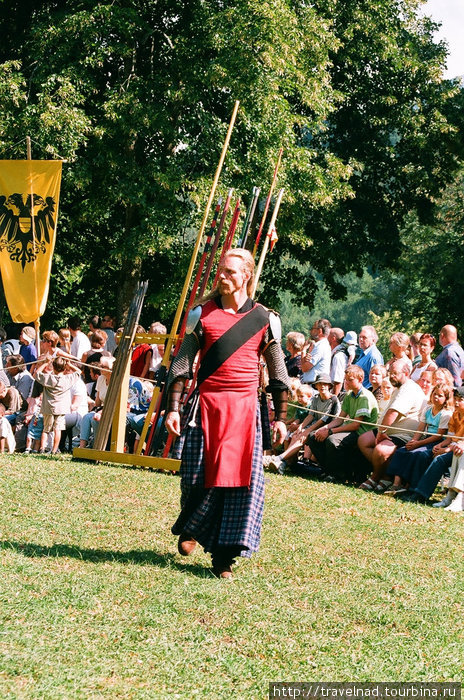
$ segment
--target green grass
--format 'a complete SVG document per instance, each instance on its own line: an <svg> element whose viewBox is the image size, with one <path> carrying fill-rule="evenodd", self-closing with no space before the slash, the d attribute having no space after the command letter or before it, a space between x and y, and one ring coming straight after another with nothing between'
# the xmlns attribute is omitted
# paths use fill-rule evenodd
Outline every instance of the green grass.
<svg viewBox="0 0 464 700"><path fill-rule="evenodd" d="M121 467L50 458L2 455L0 471L1 510L0 631L0 698L265 698L269 681L461 681L463 674L464 645L462 563L463 517L412 504L404 504L345 487L268 474L266 507L261 552L251 560L240 560L233 581L215 580L209 572L209 558L200 550L187 560L179 557L170 527L178 511L179 477Z"/></svg>

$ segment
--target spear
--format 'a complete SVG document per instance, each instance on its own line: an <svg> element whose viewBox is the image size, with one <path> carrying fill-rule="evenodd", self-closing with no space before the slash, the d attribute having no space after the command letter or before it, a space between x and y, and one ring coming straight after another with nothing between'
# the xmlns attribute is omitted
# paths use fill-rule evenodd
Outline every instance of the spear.
<svg viewBox="0 0 464 700"><path fill-rule="evenodd" d="M258 247L262 232L269 208L273 192L276 184L278 171L280 167L283 152L283 148L280 149L273 177L269 192L266 201L262 219L260 225L256 238L255 244L253 250L253 257L255 257L257 252Z"/></svg>
<svg viewBox="0 0 464 700"><path fill-rule="evenodd" d="M227 251L230 249L231 245L237 226L240 213L240 200L237 200L234 211L231 223L228 230L224 243L213 284L213 287L216 283L219 275L219 270Z"/></svg>
<svg viewBox="0 0 464 700"><path fill-rule="evenodd" d="M244 224L242 229L242 233L241 238L238 244L239 248L240 247L245 249L252 222L254 217L257 204L260 192L260 188L254 186L252 193L252 198L249 205L246 216Z"/></svg>
<svg viewBox="0 0 464 700"><path fill-rule="evenodd" d="M275 225L282 198L284 193L283 187L278 193L268 230L256 270L251 297L254 298L264 263L265 256L266 256L271 238Z"/></svg>
<svg viewBox="0 0 464 700"><path fill-rule="evenodd" d="M171 350L178 327L197 257L203 236L210 208L212 204L224 161L227 152L239 107L239 100L235 101L233 111L217 167L201 224L197 237L181 295L171 329L170 335L167 342L159 374L159 380L155 388L140 437L140 439L136 454L141 454L143 446L148 430L153 410L157 404L162 384L166 376L168 366L170 359Z"/></svg>
<svg viewBox="0 0 464 700"><path fill-rule="evenodd" d="M231 198L233 193L233 189L230 189L227 196L219 224L217 228L215 239L211 251L210 257L208 261L202 282L199 290L198 295L201 298L204 294L211 272L212 267L214 263L214 259L217 251L221 235L230 204Z"/></svg>

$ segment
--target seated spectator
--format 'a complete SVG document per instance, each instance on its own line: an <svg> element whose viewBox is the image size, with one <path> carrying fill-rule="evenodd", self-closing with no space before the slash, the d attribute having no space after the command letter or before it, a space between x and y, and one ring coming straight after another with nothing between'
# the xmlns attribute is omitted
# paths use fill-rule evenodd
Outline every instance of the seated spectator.
<svg viewBox="0 0 464 700"><path fill-rule="evenodd" d="M448 384L453 389L455 385L454 381L453 376L449 370L445 368L438 367L436 370L433 370L432 377L432 385L434 386L438 383L444 383Z"/></svg>
<svg viewBox="0 0 464 700"><path fill-rule="evenodd" d="M100 318L98 315L94 315L90 317L89 316L87 323L89 329L88 334L87 334L89 338L94 332L100 329Z"/></svg>
<svg viewBox="0 0 464 700"><path fill-rule="evenodd" d="M105 331L107 335L107 339L105 349L107 351L112 355L113 355L117 347L115 330L116 326L116 318L115 314L110 313L106 313L101 320L101 330Z"/></svg>
<svg viewBox="0 0 464 700"><path fill-rule="evenodd" d="M421 336L425 334L418 332L416 332L411 335L409 339L410 345L410 358L413 364L413 368L420 362L421 358L419 351L419 344Z"/></svg>
<svg viewBox="0 0 464 700"><path fill-rule="evenodd" d="M11 386L7 387L3 382L0 382L0 408L3 407L3 415L12 415L20 412L22 404L22 399L17 389Z"/></svg>
<svg viewBox="0 0 464 700"><path fill-rule="evenodd" d="M89 409L88 396L85 384L81 375L75 384L71 388L70 398L71 400L69 412L65 414L65 431L63 431L60 442L60 451L66 451L66 441L68 438L69 444L69 450L71 451L73 442L80 433L80 428L83 417L87 414ZM67 368L66 373L71 372Z"/></svg>
<svg viewBox="0 0 464 700"><path fill-rule="evenodd" d="M382 389L383 399L378 400L379 410L379 415L382 415L391 398L394 389L392 385L388 376L383 379L382 384Z"/></svg>
<svg viewBox="0 0 464 700"><path fill-rule="evenodd" d="M134 348L132 352L130 371L130 375L133 377L138 377L143 378L148 377L153 354L153 348L147 343L139 343ZM146 333L143 327L139 325L136 331L138 333Z"/></svg>
<svg viewBox="0 0 464 700"><path fill-rule="evenodd" d="M6 370L9 378L10 385L17 389L21 398L21 405L19 411L9 414L7 417L15 433L16 449L21 452L25 447L27 432L27 427L25 423L25 418L28 406L28 401L31 397L34 380L29 371L24 367L22 355L11 355L7 357L7 366Z"/></svg>
<svg viewBox="0 0 464 700"><path fill-rule="evenodd" d="M105 401L108 389L112 368L115 358L111 357L102 357L100 361L100 370L101 374L97 380L95 404L94 408L95 409L83 416L81 423L80 440L80 447L85 448L88 444L92 435L96 430L99 421L101 417L100 413Z"/></svg>
<svg viewBox="0 0 464 700"><path fill-rule="evenodd" d="M289 434L287 437L289 440L291 436L306 418L308 414L308 409L310 405L313 394L311 386L305 384L301 384L296 390L296 400L298 405L293 418L287 425Z"/></svg>
<svg viewBox="0 0 464 700"><path fill-rule="evenodd" d="M420 356L418 361L414 366L411 376L412 380L417 382L419 379L423 371L434 371L437 367L436 363L432 360L431 355L435 347L436 341L433 335L427 333L420 336L418 348Z"/></svg>
<svg viewBox="0 0 464 700"><path fill-rule="evenodd" d="M303 420L293 435L287 449L278 456L268 458L264 458L264 463L270 470L283 474L288 466L293 465L302 446L306 444L308 438L315 430L332 421L334 416L337 416L340 412L340 405L338 399L332 392L333 385L329 375L320 374L312 385L314 389L318 392L311 400L310 406Z"/></svg>
<svg viewBox="0 0 464 700"><path fill-rule="evenodd" d="M436 359L437 368L445 368L451 372L455 386L461 386L462 382L461 373L464 368L464 350L458 342L457 333L457 329L451 325L445 325L441 330L439 337L439 342L443 349Z"/></svg>
<svg viewBox="0 0 464 700"><path fill-rule="evenodd" d="M460 457L464 452L464 442L459 438L464 438L464 386L454 389L454 398L455 408L448 425L448 433L444 440L432 448L433 459L420 479L416 486L400 497L403 500L419 503L428 503L440 479L448 472L452 465L453 453ZM439 508L449 506L454 498L454 493L449 493L441 502L432 505Z"/></svg>
<svg viewBox="0 0 464 700"><path fill-rule="evenodd" d="M375 491L381 493L393 484L391 480L384 478L388 462L397 448L403 446L411 439L419 424L419 417L424 401L424 393L418 385L410 379L410 359L401 359L393 362L390 368L390 380L395 389L384 413L380 418L381 428L367 431L358 438L358 447L364 456L372 466L372 475L359 487L365 490Z"/></svg>
<svg viewBox="0 0 464 700"><path fill-rule="evenodd" d="M395 496L406 491L409 485L412 489L416 486L427 467L433 459L433 448L437 442L441 442L447 430L452 413L451 408L453 395L452 390L447 384L437 384L431 392L430 402L423 407L418 428L412 439L403 447L397 449L390 462L387 469L387 475L394 478L392 486L385 491L385 495Z"/></svg>
<svg viewBox="0 0 464 700"><path fill-rule="evenodd" d="M9 422L6 418L4 414L5 409L1 403L0 405L0 454L4 453L6 448L8 453L13 453L15 450L16 444L12 428Z"/></svg>
<svg viewBox="0 0 464 700"><path fill-rule="evenodd" d="M405 359L408 361L411 372L412 370L412 363L409 357L409 337L405 333L397 332L390 337L390 344L389 346L392 353L392 358L386 362L386 369L389 370L393 362L400 359Z"/></svg>
<svg viewBox="0 0 464 700"><path fill-rule="evenodd" d="M40 448L41 439L43 431L43 417L41 412L42 408L42 394L36 400L31 410L27 414L25 420L27 427L27 431L25 453L35 453L39 452Z"/></svg>
<svg viewBox="0 0 464 700"><path fill-rule="evenodd" d="M382 356L376 345L378 338L377 332L373 326L366 325L362 327L358 339L361 352L359 357L356 361L355 364L363 369L364 373L364 379L363 386L368 389L370 388L369 373L373 365L378 364L384 365L384 361Z"/></svg>
<svg viewBox="0 0 464 700"><path fill-rule="evenodd" d="M302 373L301 366L301 354L305 344L305 338L303 334L295 331L287 334L286 339L286 349L289 355L285 357L285 362L287 369L288 377L300 377Z"/></svg>
<svg viewBox="0 0 464 700"><path fill-rule="evenodd" d="M433 376L435 371L429 370L424 370L419 378L416 383L419 385L422 390L427 401L429 400L432 389L434 385ZM442 383L439 381L435 383Z"/></svg>
<svg viewBox="0 0 464 700"><path fill-rule="evenodd" d="M385 366L376 364L372 367L369 373L369 380L371 384L371 391L376 399L378 405L380 408L380 402L383 401L384 397L382 385L387 376L387 371Z"/></svg>
<svg viewBox="0 0 464 700"><path fill-rule="evenodd" d="M82 355L82 363L89 364L99 363L100 359L108 352L104 349L106 345L107 337L106 331L98 330L89 335L89 339L91 344L91 349ZM90 382L90 367L83 367L84 382L86 383Z"/></svg>
<svg viewBox="0 0 464 700"><path fill-rule="evenodd" d="M70 352L72 356L80 361L84 353L88 352L91 348L90 339L81 330L81 319L77 316L73 316L68 319L68 326L72 339Z"/></svg>
<svg viewBox="0 0 464 700"><path fill-rule="evenodd" d="M25 326L22 330L19 338L20 348L19 353L22 357L28 369L37 359L37 349L35 345L36 333L35 329L31 326Z"/></svg>
<svg viewBox="0 0 464 700"><path fill-rule="evenodd" d="M378 408L377 403L372 393L363 387L364 375L364 370L356 365L352 365L346 369L345 378L345 386L347 393L343 401L340 416L332 420L309 436L308 443L311 450L327 475L328 480L342 482L348 479L356 478L358 468L353 462L359 463L359 456L354 460L358 438L362 434L370 430L370 426L363 423L376 423L378 416Z"/></svg>
<svg viewBox="0 0 464 700"><path fill-rule="evenodd" d="M148 379L155 379L161 366L164 354L165 348L164 342L160 342L159 344L150 344L153 352L148 374ZM159 322L153 322L150 327L148 332L155 335L166 335L167 331L166 326Z"/></svg>

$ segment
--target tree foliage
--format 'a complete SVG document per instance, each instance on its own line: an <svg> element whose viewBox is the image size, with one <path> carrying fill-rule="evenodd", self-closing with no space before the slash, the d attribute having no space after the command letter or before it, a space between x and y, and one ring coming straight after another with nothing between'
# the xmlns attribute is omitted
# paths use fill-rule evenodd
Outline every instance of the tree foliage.
<svg viewBox="0 0 464 700"><path fill-rule="evenodd" d="M73 309L87 313L103 306L126 310L137 279L149 279L149 314L167 320L175 308L192 248L192 237L202 214L235 99L242 104L221 180L222 192L232 186L245 201L254 184L267 189L280 145L286 150L278 184L287 190L279 219L279 253L270 256L263 282L265 299L276 305L282 287L290 289L299 301L310 305L317 285L311 268L321 271L331 291L343 296L343 286L336 274L360 270L367 261L375 265L389 263L399 250L398 231L407 212L415 207L423 220L432 198L450 175L460 152L454 125L460 117L452 107L456 87L439 79L446 51L432 42L432 23L418 20L416 0L343 3L325 0L310 4L298 1L222 0L106 0L38 0L4 0L0 5L2 40L0 47L0 149L5 157L24 157L24 145L18 143L28 133L51 156L66 158L58 240L47 317L56 321ZM293 269L282 275L281 261L289 257L309 264L305 280ZM44 156L36 144L33 156Z"/></svg>

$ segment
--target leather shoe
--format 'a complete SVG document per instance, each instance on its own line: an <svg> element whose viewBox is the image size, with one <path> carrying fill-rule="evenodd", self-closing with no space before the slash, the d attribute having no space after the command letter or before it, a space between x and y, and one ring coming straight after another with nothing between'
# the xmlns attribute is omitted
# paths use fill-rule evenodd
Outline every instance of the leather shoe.
<svg viewBox="0 0 464 700"><path fill-rule="evenodd" d="M189 556L194 550L197 544L196 540L187 534L183 533L179 536L178 543L178 552L183 556Z"/></svg>
<svg viewBox="0 0 464 700"><path fill-rule="evenodd" d="M231 579L232 577L232 573L231 566L229 565L216 565L218 566L213 566L213 573L215 577L225 579Z"/></svg>

